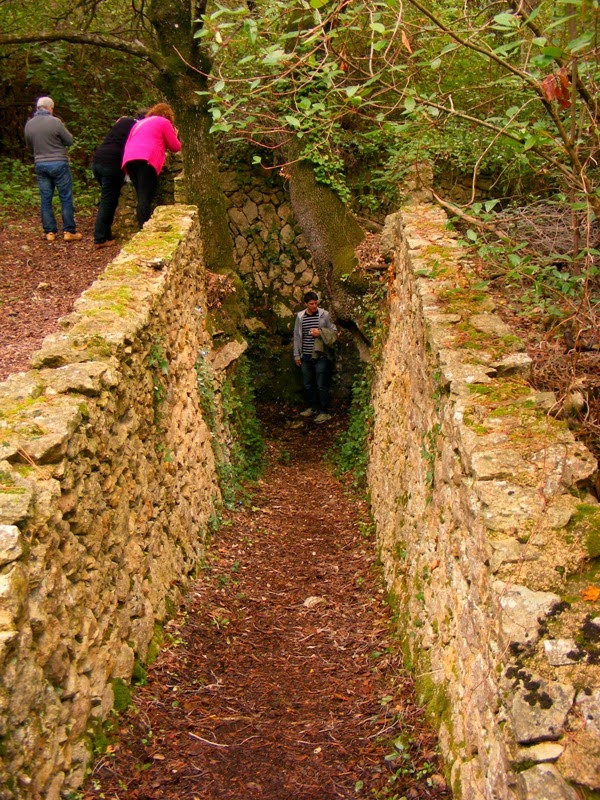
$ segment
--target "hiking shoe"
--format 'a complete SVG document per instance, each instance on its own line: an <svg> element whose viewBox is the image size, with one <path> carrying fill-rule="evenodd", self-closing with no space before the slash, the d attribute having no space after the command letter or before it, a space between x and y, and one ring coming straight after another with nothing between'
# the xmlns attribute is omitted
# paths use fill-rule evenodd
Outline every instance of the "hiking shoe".
<svg viewBox="0 0 600 800"><path fill-rule="evenodd" d="M308 408L301 412L300 412L299 416L304 417L309 417L314 415L318 413L312 408Z"/></svg>
<svg viewBox="0 0 600 800"><path fill-rule="evenodd" d="M331 414L324 412L322 412L316 416L314 422L317 424L321 424L331 419Z"/></svg>
<svg viewBox="0 0 600 800"><path fill-rule="evenodd" d="M82 233L65 232L63 237L65 242L66 241L68 242L73 241L78 241L82 239Z"/></svg>
<svg viewBox="0 0 600 800"><path fill-rule="evenodd" d="M54 241L56 237L56 233L54 232L49 232L47 233L46 233L45 237L48 242L52 242Z"/></svg>
<svg viewBox="0 0 600 800"><path fill-rule="evenodd" d="M95 245L96 248L102 248L111 246L115 244L115 239L110 239L112 240L106 240L103 242L96 242Z"/></svg>

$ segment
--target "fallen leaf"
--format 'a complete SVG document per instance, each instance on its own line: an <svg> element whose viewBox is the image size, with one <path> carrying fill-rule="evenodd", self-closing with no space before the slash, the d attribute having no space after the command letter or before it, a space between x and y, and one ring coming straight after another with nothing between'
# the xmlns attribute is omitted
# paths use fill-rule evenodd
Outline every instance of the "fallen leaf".
<svg viewBox="0 0 600 800"><path fill-rule="evenodd" d="M586 590L582 590L582 595L583 599L589 602L597 602L600 598L600 587L594 586L589 586Z"/></svg>

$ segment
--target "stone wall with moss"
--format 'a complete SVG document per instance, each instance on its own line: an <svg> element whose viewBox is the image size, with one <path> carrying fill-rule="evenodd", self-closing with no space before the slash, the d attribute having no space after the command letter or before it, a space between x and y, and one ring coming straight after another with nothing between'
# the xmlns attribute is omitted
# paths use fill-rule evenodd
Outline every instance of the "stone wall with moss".
<svg viewBox="0 0 600 800"><path fill-rule="evenodd" d="M300 378L292 358L291 340L295 313L303 308L303 293L313 289L322 296L322 288L307 243L293 214L286 187L277 170L267 171L260 167L244 166L238 163L233 168L222 173L222 185L227 199L229 220L239 271L249 296L249 315L245 322L250 357L255 366L256 389L260 400L298 403L302 395Z"/></svg>
<svg viewBox="0 0 600 800"><path fill-rule="evenodd" d="M436 723L454 797L501 800L590 797L600 789L600 610L585 590L599 565L600 507L585 486L598 467L593 457L551 413L555 397L533 391L528 382L531 362L520 342L494 312L494 301L479 287L463 251L449 232L443 212L426 204L412 206L387 219L383 239L395 271L391 297L389 332L374 390L374 428L370 451L369 483L386 579L397 608L405 657L415 675L419 694Z"/></svg>
<svg viewBox="0 0 600 800"><path fill-rule="evenodd" d="M150 658L158 627L175 605L187 579L202 562L207 534L220 497L212 438L219 435L218 413L209 431L197 376L210 374L215 381L212 402L223 383L223 375L245 347L235 342L215 353L206 322L206 302L197 211L191 207L173 206L159 209L145 229L133 237L88 291L77 301L74 312L60 321L60 332L47 338L32 362L32 371L13 375L0 386L0 797L57 800L79 785L87 767L92 738L114 706L115 697Z"/></svg>
<svg viewBox="0 0 600 800"><path fill-rule="evenodd" d="M295 312L303 308L303 293L308 290L320 291L318 277L305 239L295 219L283 181L276 171L266 174L261 168L237 167L235 171L223 172L222 185L227 198L229 218L238 264L253 306L261 319L265 313L270 316L279 332L289 332ZM248 321L250 328L256 323L252 317Z"/></svg>

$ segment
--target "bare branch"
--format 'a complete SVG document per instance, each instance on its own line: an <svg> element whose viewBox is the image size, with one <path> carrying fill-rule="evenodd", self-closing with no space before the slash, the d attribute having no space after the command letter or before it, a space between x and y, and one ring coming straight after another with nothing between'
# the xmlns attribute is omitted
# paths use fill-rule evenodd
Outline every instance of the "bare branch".
<svg viewBox="0 0 600 800"><path fill-rule="evenodd" d="M126 41L114 36L90 32L55 31L57 32L40 32L24 34L14 34L0 35L0 46L14 46L22 44L41 42L53 42L62 41L77 44L84 44L113 50L126 53L151 63L161 72L166 70L166 63L160 54L148 47L138 40L132 41Z"/></svg>

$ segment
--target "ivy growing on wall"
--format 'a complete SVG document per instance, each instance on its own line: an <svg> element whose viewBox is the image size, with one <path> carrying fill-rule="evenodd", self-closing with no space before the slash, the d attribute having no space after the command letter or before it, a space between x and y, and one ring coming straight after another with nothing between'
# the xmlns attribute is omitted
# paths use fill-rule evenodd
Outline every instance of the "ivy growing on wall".
<svg viewBox="0 0 600 800"><path fill-rule="evenodd" d="M197 381L201 408L206 424L213 435L211 440L223 501L226 507L231 508L243 492L246 485L260 476L263 464L264 442L260 425L256 415L254 392L248 362L243 356L229 369L222 386L218 389L210 364L201 356L196 363Z"/></svg>

